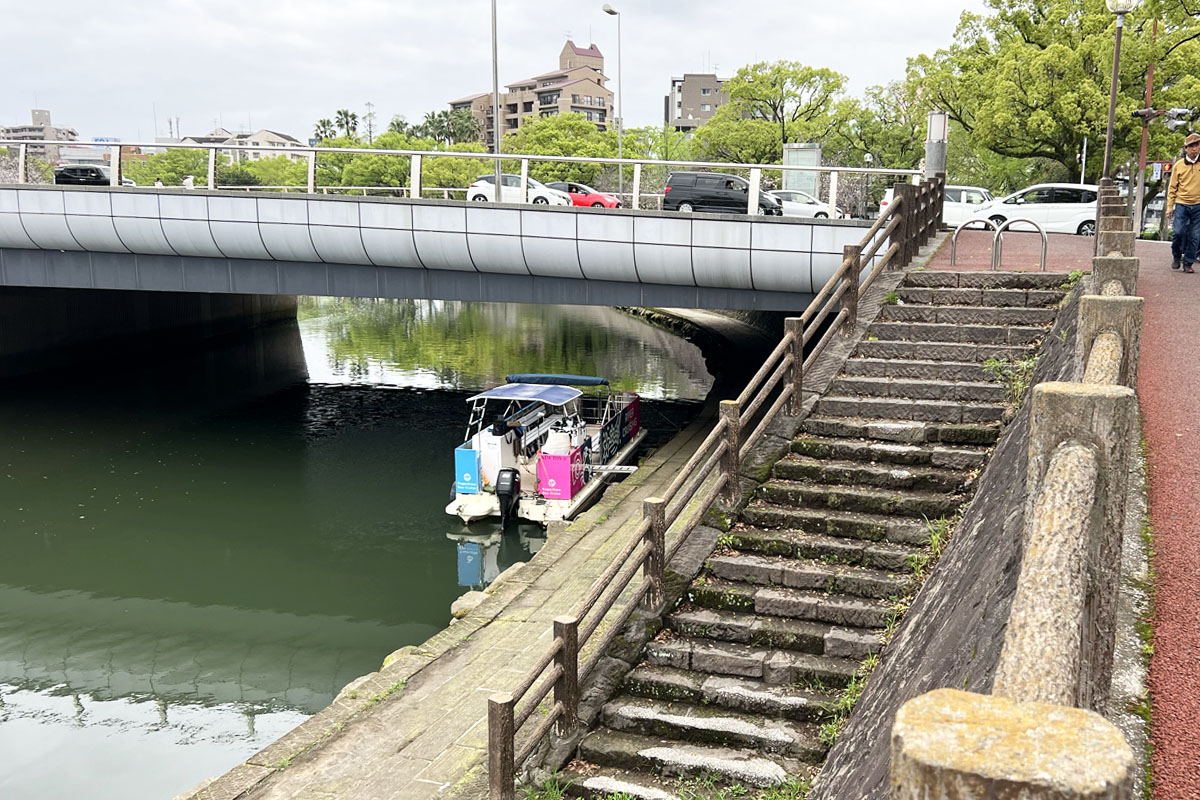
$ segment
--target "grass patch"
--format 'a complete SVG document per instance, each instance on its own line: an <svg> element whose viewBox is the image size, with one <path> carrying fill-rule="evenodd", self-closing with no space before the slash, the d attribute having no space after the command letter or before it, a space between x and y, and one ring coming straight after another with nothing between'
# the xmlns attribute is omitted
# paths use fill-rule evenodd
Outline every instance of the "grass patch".
<svg viewBox="0 0 1200 800"><path fill-rule="evenodd" d="M882 305L895 305L899 303L899 296L897 290L892 290L885 294L882 300Z"/></svg>
<svg viewBox="0 0 1200 800"><path fill-rule="evenodd" d="M990 379L1003 385L1005 389L1007 403L1014 409L1019 406L1024 395L1030 386L1034 371L1042 354L1038 354L1021 360L1015 361L996 359L986 359L982 365L982 370Z"/></svg>
<svg viewBox="0 0 1200 800"><path fill-rule="evenodd" d="M1060 285L1060 289L1068 290L1072 289L1076 286L1086 273L1082 270L1074 270L1068 273L1067 279Z"/></svg>

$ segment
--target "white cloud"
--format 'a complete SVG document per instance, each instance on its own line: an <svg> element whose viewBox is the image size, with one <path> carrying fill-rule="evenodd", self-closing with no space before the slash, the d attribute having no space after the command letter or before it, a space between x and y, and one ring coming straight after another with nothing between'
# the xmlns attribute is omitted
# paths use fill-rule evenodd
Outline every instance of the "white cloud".
<svg viewBox="0 0 1200 800"><path fill-rule="evenodd" d="M0 71L8 77L0 102L0 124L27 122L30 107L50 108L55 124L75 127L83 137L118 136L128 141L167 134L167 117L179 117L185 133L201 133L220 123L229 128L270 127L304 139L315 120L347 107L362 116L371 100L381 129L395 113L414 121L458 97L491 89L490 4L487 0L293 0L129 0L113 7L74 0L53 3L25 4L0 27ZM948 46L962 10L983 11L983 0L924 0L919 6L879 0L764 2L621 0L613 3L622 13L622 101L627 127L659 123L671 75L715 70L724 78L746 63L784 59L835 69L849 76L851 92L903 77L906 58ZM612 89L617 83L617 20L601 11L602 0L587 3L544 0L498 0L500 84L553 69L568 31L579 45L595 42L604 52Z"/></svg>

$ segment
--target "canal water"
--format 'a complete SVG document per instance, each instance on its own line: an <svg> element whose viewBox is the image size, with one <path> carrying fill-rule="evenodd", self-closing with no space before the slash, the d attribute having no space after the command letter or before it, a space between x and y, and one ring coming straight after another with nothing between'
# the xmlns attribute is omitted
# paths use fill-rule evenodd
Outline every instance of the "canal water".
<svg viewBox="0 0 1200 800"><path fill-rule="evenodd" d="M696 347L612 309L409 301L302 299L299 320L191 352L96 351L88 367L3 387L0 402L0 799L168 800L206 777L223 773L325 706L348 680L376 669L392 649L421 642L448 624L450 603L468 588L481 588L509 565L530 558L546 540L538 526L465 525L444 513L452 478L452 450L464 433L467 396L517 370L599 374L646 397L642 424L667 437L693 416L712 383Z"/></svg>

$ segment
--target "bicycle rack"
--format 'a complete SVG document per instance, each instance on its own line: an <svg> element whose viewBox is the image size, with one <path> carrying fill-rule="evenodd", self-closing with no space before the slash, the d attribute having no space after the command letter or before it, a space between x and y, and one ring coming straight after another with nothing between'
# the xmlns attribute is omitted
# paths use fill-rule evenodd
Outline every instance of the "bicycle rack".
<svg viewBox="0 0 1200 800"><path fill-rule="evenodd" d="M951 251L950 256L950 265L954 266L956 262L956 248L957 238L960 232L969 226L975 223L982 223L986 229L997 229L996 224L989 219L972 219L961 223L955 230L952 235Z"/></svg>
<svg viewBox="0 0 1200 800"><path fill-rule="evenodd" d="M1027 218L1013 218L1000 225L993 237L992 259L991 270L996 271L1000 265L1002 257L1003 233L1015 223L1025 223L1033 226L1040 235L1042 243L1040 271L1046 271L1046 262L1048 237L1041 225Z"/></svg>

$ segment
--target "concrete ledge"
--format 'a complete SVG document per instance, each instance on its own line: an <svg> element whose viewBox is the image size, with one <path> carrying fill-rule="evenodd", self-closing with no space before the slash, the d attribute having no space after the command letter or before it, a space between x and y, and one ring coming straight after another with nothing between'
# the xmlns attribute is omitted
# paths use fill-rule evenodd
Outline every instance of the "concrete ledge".
<svg viewBox="0 0 1200 800"><path fill-rule="evenodd" d="M941 688L908 701L899 709L892 732L892 800L905 800L1019 797L1028 800L1123 800L1131 797L1134 759L1119 730L1094 712L1041 703L1017 703L1001 698Z"/></svg>

